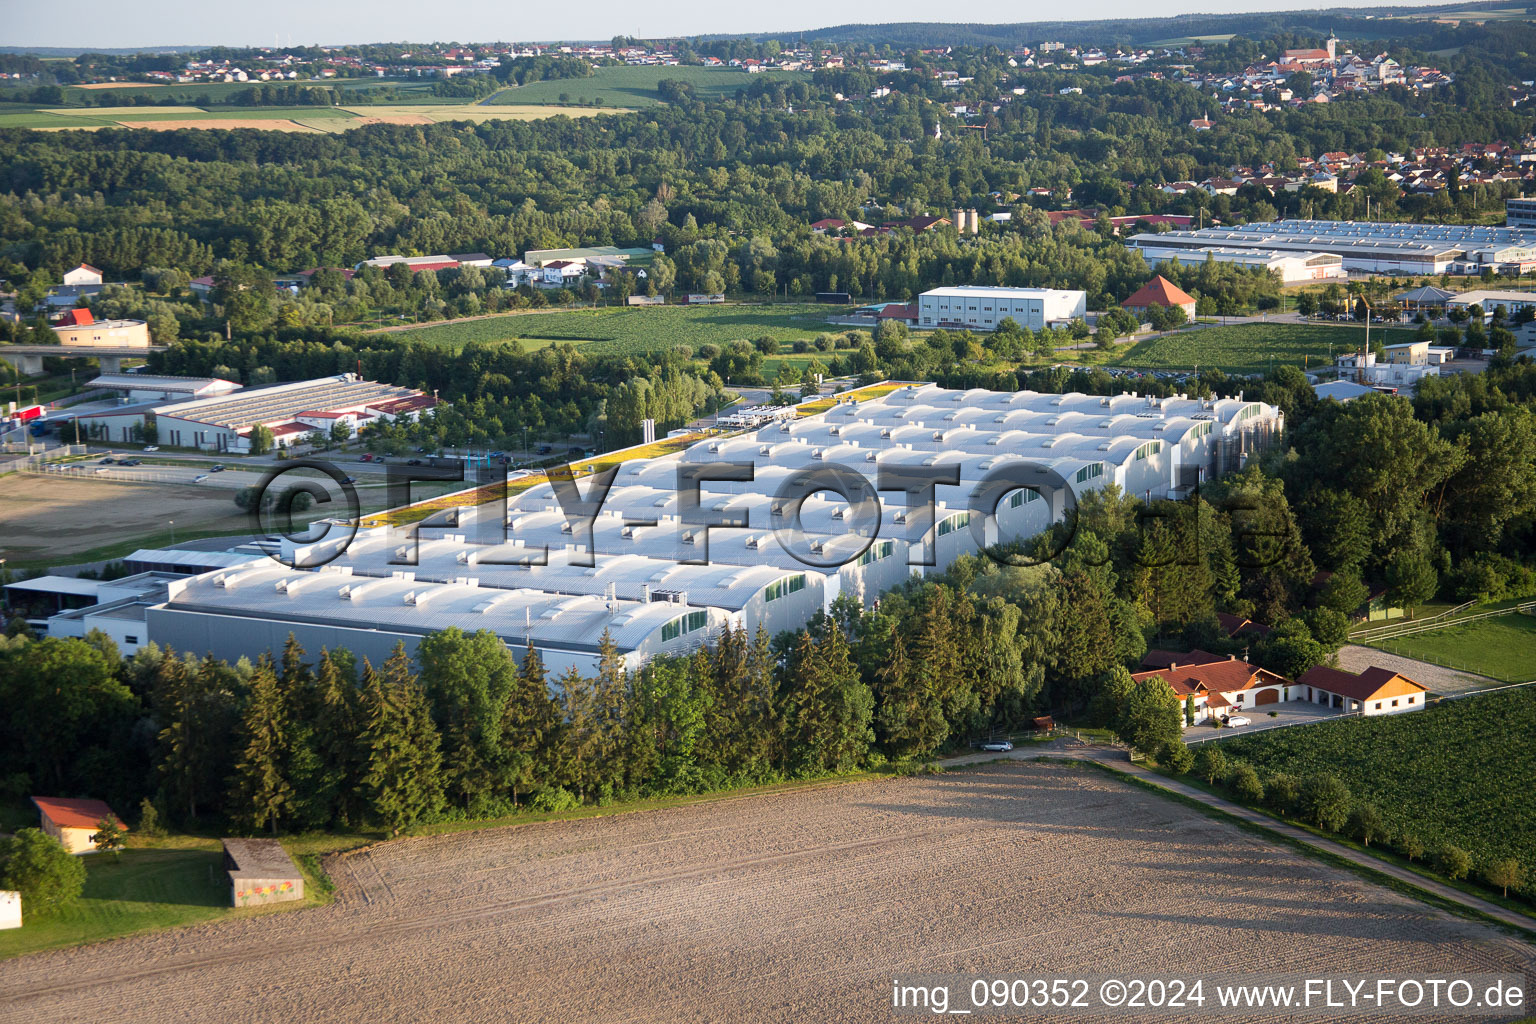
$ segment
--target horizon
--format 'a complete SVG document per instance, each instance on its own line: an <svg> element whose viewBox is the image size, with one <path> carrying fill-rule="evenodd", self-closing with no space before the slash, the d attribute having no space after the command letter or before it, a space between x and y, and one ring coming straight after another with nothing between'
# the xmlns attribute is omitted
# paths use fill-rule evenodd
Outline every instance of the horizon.
<svg viewBox="0 0 1536 1024"><path fill-rule="evenodd" d="M512 41L524 43L560 43L605 41L619 35L652 39L725 35L805 36L834 26L856 24L1011 25L1050 20L1085 24L1114 20L1154 20L1196 16L1446 6L1441 0L1409 0L1388 6L1372 0L1331 0L1308 3L1291 0L1280 7L1259 12L1240 0L1180 0L1179 10L1159 17L1132 0L1086 0L1067 15L1019 20L1015 6L996 0L973 7L976 16L966 21L926 21L930 5L901 0L887 6L888 17L875 22L833 18L823 6L799 0L777 7L772 15L728 11L694 2L672 5L661 15L649 16L637 25L634 8L608 0L593 3L584 23L605 25L603 31L576 36L559 33L569 22L562 12L522 20L531 30L508 34L500 18L480 5L451 0L434 13L434 22L452 27L429 40L418 38L411 26L421 22L419 9L400 0L382 0L369 15L367 37L352 9L279 0L255 10L242 8L215 11L187 0L152 0L132 10L95 0L88 0L68 30L61 29L54 14L30 7L13 12L9 28L14 40L3 44L10 49L124 49L246 47L346 46L390 42L431 42ZM271 29L272 24L305 24L305 33Z"/></svg>

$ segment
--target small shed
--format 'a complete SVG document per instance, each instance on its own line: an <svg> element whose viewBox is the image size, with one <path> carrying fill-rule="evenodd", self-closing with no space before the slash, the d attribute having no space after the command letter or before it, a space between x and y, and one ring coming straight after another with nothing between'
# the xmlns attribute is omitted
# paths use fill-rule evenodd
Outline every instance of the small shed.
<svg viewBox="0 0 1536 1024"><path fill-rule="evenodd" d="M41 817L41 826L44 832L59 840L69 853L78 854L95 852L96 845L91 838L99 829L98 823L104 819L115 821L120 829L127 828L104 801L92 799L76 799L35 796L31 798Z"/></svg>
<svg viewBox="0 0 1536 1024"><path fill-rule="evenodd" d="M224 865L230 877L232 906L241 907L304 899L304 878L278 839L223 839Z"/></svg>
<svg viewBox="0 0 1536 1024"><path fill-rule="evenodd" d="M20 928L22 924L22 916L21 895L19 891L0 890L0 930Z"/></svg>
<svg viewBox="0 0 1536 1024"><path fill-rule="evenodd" d="M1033 719L1032 725L1035 730L1043 732L1048 732L1054 730L1055 726L1054 721L1052 716L1041 716Z"/></svg>

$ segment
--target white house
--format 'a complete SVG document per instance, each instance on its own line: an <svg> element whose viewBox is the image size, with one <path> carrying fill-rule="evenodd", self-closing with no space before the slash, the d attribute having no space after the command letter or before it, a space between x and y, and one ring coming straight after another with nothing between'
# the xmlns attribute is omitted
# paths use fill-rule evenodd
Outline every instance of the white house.
<svg viewBox="0 0 1536 1024"><path fill-rule="evenodd" d="M61 283L65 286L71 286L102 285L104 272L88 264L82 263L63 274Z"/></svg>

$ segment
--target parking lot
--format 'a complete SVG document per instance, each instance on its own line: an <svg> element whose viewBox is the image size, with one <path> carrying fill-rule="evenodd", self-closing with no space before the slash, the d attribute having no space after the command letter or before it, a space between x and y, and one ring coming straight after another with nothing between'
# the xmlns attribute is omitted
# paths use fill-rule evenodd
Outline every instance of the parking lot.
<svg viewBox="0 0 1536 1024"><path fill-rule="evenodd" d="M1266 705L1260 710L1244 709L1240 713L1249 719L1251 724L1234 728L1215 728L1209 724L1198 724L1184 729L1184 740L1190 744L1290 726L1311 724L1331 718L1344 717L1338 709L1303 701L1293 701Z"/></svg>

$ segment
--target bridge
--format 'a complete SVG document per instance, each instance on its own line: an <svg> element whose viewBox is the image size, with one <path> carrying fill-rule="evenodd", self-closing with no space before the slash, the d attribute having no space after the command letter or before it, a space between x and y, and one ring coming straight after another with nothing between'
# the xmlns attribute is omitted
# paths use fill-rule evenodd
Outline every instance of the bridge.
<svg viewBox="0 0 1536 1024"><path fill-rule="evenodd" d="M101 373L117 373L121 371L122 360L126 358L142 358L150 353L165 351L166 346L128 347L107 347L36 345L0 345L0 359L10 363L23 376L42 374L44 357L54 357L71 359L98 359Z"/></svg>

